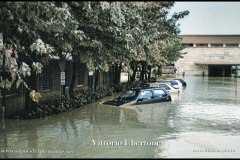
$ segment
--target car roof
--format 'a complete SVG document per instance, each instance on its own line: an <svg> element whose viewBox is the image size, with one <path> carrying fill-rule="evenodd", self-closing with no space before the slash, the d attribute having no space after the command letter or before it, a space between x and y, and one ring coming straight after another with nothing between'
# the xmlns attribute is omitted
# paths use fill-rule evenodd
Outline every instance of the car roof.
<svg viewBox="0 0 240 160"><path fill-rule="evenodd" d="M155 84L169 84L166 82L155 82Z"/></svg>
<svg viewBox="0 0 240 160"><path fill-rule="evenodd" d="M128 91L133 90L138 91L147 90L160 89L164 90L164 88L154 87L145 87L143 88L142 88L138 89L140 88L127 90ZM152 84L154 84L153 82Z"/></svg>
<svg viewBox="0 0 240 160"><path fill-rule="evenodd" d="M147 87L145 88L140 89L143 90L151 90L159 87Z"/></svg>
<svg viewBox="0 0 240 160"><path fill-rule="evenodd" d="M169 85L169 83L167 82L156 82L154 83L148 83L151 84L160 84Z"/></svg>
<svg viewBox="0 0 240 160"><path fill-rule="evenodd" d="M141 91L146 90L162 90L167 91L163 88L155 87L149 87L141 89Z"/></svg>
<svg viewBox="0 0 240 160"><path fill-rule="evenodd" d="M182 80L185 81L183 79L179 78L167 78L167 80Z"/></svg>
<svg viewBox="0 0 240 160"><path fill-rule="evenodd" d="M156 81L157 83L160 82L171 82L173 80L160 80Z"/></svg>

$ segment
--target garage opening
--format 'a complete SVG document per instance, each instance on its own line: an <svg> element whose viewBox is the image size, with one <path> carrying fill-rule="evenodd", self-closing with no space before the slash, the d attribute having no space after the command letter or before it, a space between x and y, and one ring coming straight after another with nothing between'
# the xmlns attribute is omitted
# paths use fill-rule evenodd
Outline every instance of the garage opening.
<svg viewBox="0 0 240 160"><path fill-rule="evenodd" d="M231 65L209 65L208 68L209 76L216 77L230 77L231 75Z"/></svg>

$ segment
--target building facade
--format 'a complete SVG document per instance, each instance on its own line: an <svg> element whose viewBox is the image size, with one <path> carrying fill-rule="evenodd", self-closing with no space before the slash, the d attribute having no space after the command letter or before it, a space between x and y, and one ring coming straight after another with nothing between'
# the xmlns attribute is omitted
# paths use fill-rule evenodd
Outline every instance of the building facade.
<svg viewBox="0 0 240 160"><path fill-rule="evenodd" d="M49 62L49 63L44 65L43 69L41 74L38 75L37 80L37 91L41 93L42 98L44 98L54 94L56 94L60 95L61 93L61 84L60 73L61 71L59 65L59 61L58 59L54 59L50 61ZM25 103L25 95L26 89L22 85L17 89L16 90L15 83L11 88L11 89L6 91L6 114L7 116L11 114L15 111L17 110L24 109ZM78 64L77 65L77 71L76 80L75 84L76 88L83 87L87 87L89 84L89 71L85 63L80 63ZM110 87L112 80L112 71L111 68L109 72L105 72L101 71L99 72L98 81L98 86L104 87L106 88ZM65 62L65 84L66 94L68 94L68 90L71 82L72 72L72 61L71 60ZM0 107L2 104L2 99L1 90L0 93ZM2 113L2 109L0 109L0 113ZM1 74L1 70L0 68L0 72Z"/></svg>
<svg viewBox="0 0 240 160"><path fill-rule="evenodd" d="M182 58L179 59L175 64L178 74L182 74L184 71L186 75L200 75L217 76L221 77L238 76L240 75L240 35L180 35L182 42L186 47L183 51L185 53Z"/></svg>

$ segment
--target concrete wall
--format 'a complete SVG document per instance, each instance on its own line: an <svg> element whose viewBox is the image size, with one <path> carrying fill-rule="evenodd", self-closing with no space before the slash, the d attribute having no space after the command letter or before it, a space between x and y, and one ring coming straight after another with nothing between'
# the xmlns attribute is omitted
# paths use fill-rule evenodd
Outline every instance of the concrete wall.
<svg viewBox="0 0 240 160"><path fill-rule="evenodd" d="M194 75L202 75L203 70L206 76L208 73L208 64L217 64L221 65L222 63L223 65L230 64L228 65L235 64L240 64L240 48L236 47L237 48L230 48L206 47L188 47L183 50L183 52L187 52L187 54L183 55L183 58L179 59L175 64L176 68L178 69L176 73L180 74L184 71L185 71L185 75L189 74Z"/></svg>

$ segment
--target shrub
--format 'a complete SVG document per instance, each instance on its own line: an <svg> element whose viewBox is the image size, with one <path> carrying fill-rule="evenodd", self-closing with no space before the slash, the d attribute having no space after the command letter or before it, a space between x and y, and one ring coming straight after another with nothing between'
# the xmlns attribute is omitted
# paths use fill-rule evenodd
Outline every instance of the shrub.
<svg viewBox="0 0 240 160"><path fill-rule="evenodd" d="M31 109L30 111L20 110L17 111L12 115L8 118L21 119L33 119L42 118L51 115L63 113L76 108L80 108L82 106L86 104L92 103L102 98L103 97L112 95L112 91L104 88L97 88L96 91L86 90L76 90L75 93L76 94L75 98L70 99L69 97L64 97L63 95L62 99L59 95L55 94L46 98L46 99L42 101L36 105L37 107Z"/></svg>

